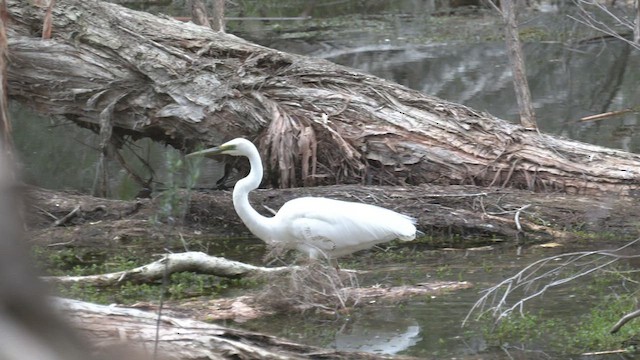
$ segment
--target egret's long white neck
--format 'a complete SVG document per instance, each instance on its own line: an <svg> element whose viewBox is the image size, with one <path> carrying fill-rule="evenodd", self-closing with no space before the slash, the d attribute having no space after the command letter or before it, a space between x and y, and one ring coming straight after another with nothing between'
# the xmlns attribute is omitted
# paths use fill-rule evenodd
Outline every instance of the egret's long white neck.
<svg viewBox="0 0 640 360"><path fill-rule="evenodd" d="M271 240L271 233L270 218L265 217L260 214L250 205L248 197L249 192L257 188L261 182L263 174L263 169L261 160L258 152L255 148L250 153L246 154L249 160L251 169L248 176L238 181L235 186L233 192L233 202L235 210L245 224L254 235L268 242Z"/></svg>

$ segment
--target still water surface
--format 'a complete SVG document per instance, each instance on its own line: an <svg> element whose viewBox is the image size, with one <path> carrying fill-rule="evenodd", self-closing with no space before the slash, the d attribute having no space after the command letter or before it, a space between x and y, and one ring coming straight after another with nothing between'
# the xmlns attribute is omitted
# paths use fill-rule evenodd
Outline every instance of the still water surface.
<svg viewBox="0 0 640 360"><path fill-rule="evenodd" d="M513 275L529 264L542 258L576 250L565 247L550 249L530 247L520 255L516 255L516 249L507 247L479 250L421 250L417 245L413 255L407 255L403 263L393 263L366 252L358 254L348 260L356 263L355 267L366 270L366 274L358 276L361 286L389 286L403 284L427 283L431 281L468 281L474 284L472 288L431 296L419 296L390 303L368 304L349 313L332 316L320 315L311 310L303 314L279 315L242 324L226 324L279 335L300 342L341 350L365 351L393 355L408 355L428 359L507 359L511 356L529 359L568 358L568 354L560 354L561 349L551 349L546 343L528 344L520 349L520 344L506 344L503 349L491 346L477 322L471 321L465 328L460 327L463 321L483 290ZM598 297L590 298L587 286L593 283L593 278L549 290L544 296L527 304L526 311L544 310L544 318L576 324ZM591 244L593 248L619 247L619 244Z"/></svg>

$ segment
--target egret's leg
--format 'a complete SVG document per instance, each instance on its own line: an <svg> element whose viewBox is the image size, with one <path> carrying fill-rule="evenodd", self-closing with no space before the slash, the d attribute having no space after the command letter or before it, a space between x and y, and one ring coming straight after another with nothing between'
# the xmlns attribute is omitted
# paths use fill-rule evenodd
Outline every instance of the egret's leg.
<svg viewBox="0 0 640 360"><path fill-rule="evenodd" d="M334 258L330 258L329 261L330 266L333 266L335 268L338 273L340 273L340 267L337 261L338 260Z"/></svg>

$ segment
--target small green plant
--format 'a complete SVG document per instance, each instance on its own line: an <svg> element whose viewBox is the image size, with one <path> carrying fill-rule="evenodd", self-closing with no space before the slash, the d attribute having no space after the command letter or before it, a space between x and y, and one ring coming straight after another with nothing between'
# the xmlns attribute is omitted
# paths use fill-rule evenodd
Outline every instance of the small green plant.
<svg viewBox="0 0 640 360"><path fill-rule="evenodd" d="M196 184L200 174L199 166L202 159L193 159L189 161L185 161L177 151L167 151L166 156L166 161L167 177L165 183L166 188L161 194L159 199L160 209L152 220L155 222L164 222L173 225L183 220L189 207L190 195L190 191Z"/></svg>
<svg viewBox="0 0 640 360"><path fill-rule="evenodd" d="M610 334L609 330L620 318L624 314L637 308L637 300L635 294L628 293L623 295L611 295L601 296L601 302L576 319L575 314L553 314L549 311L528 312L521 315L516 313L507 318L503 319L497 324L487 324L485 331L486 338L496 346L513 345L530 349L541 349L561 354L580 354L586 352L612 350L624 348L624 342L628 339L637 337L640 333L640 324L630 323L623 327L619 333Z"/></svg>

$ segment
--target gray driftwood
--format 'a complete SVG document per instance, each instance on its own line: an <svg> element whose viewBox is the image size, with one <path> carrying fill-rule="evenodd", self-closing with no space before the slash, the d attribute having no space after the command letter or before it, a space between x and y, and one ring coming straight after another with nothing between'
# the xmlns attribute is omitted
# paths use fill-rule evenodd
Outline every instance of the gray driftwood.
<svg viewBox="0 0 640 360"><path fill-rule="evenodd" d="M126 281L137 283L148 283L160 280L165 276L173 273L189 271L201 274L207 274L231 278L239 278L249 276L284 273L289 272L295 268L289 267L260 267L206 254L202 252L184 252L164 255L161 259L145 265L131 269L117 272L84 276L51 276L43 278L49 282L63 283L84 283L96 286L114 286Z"/></svg>
<svg viewBox="0 0 640 360"><path fill-rule="evenodd" d="M279 338L252 332L228 328L217 325L189 319L164 316L160 322L156 340L158 317L156 313L134 309L100 305L67 299L57 299L58 308L69 318L76 328L82 331L97 346L109 349L126 348L126 358L141 359L151 359L157 345L158 359L202 360L215 359L382 359L389 358L373 354L336 351L298 344Z"/></svg>
<svg viewBox="0 0 640 360"><path fill-rule="evenodd" d="M281 52L251 43L230 34L215 32L208 28L126 9L117 5L93 0L58 0L53 8L51 40L41 40L41 30L47 2L8 0L10 21L9 42L10 57L9 84L11 97L45 114L65 116L82 126L93 128L113 143L124 136L148 137L171 144L180 149L190 150L199 144L212 145L237 136L249 137L259 143L268 168L268 181L282 187L350 182L364 184L471 184L588 194L634 194L639 190L640 156L541 134L456 104L432 97L390 82L325 61ZM106 151L104 140L100 147Z"/></svg>

